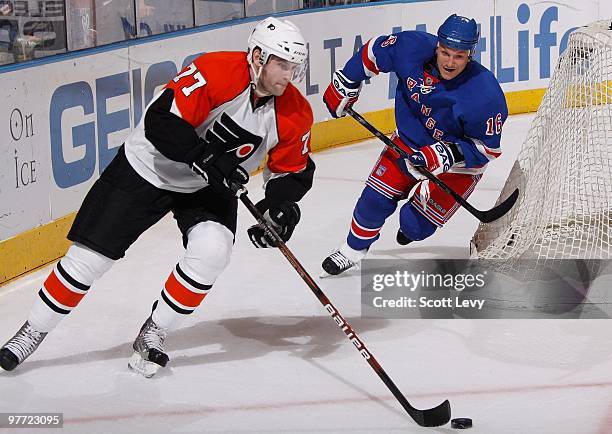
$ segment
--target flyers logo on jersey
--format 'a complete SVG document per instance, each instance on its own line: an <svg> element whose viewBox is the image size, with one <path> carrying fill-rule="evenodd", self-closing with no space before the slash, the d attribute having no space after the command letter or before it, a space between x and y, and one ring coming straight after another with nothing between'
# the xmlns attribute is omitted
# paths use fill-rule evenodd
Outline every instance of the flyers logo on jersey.
<svg viewBox="0 0 612 434"><path fill-rule="evenodd" d="M261 145L263 138L250 132L239 125L227 114L223 113L218 120L214 122L211 128L207 130L204 139L211 145L216 146L220 145L227 149L226 153L233 152L240 163L249 158L257 149Z"/></svg>

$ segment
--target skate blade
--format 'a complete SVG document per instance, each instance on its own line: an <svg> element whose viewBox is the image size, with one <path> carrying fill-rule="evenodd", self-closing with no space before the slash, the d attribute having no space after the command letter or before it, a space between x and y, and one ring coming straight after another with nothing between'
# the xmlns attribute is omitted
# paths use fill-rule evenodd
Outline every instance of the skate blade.
<svg viewBox="0 0 612 434"><path fill-rule="evenodd" d="M360 271L360 267L358 266L354 266L350 268L339 274L334 275L330 274L323 270L321 274L318 276L320 279L335 278L339 278L353 276L358 275Z"/></svg>
<svg viewBox="0 0 612 434"><path fill-rule="evenodd" d="M128 367L133 370L142 375L146 378L150 378L154 376L157 372L161 366L155 363L148 360L144 359L140 353L134 352L131 358L128 363Z"/></svg>
<svg viewBox="0 0 612 434"><path fill-rule="evenodd" d="M318 279L326 279L330 278L332 279L336 279L353 276L357 273L352 272L349 270L345 271L345 272L335 275L330 274L326 272L321 273L318 277L320 278Z"/></svg>
<svg viewBox="0 0 612 434"><path fill-rule="evenodd" d="M329 278L330 277L334 277L334 276L324 271L318 276L321 279Z"/></svg>

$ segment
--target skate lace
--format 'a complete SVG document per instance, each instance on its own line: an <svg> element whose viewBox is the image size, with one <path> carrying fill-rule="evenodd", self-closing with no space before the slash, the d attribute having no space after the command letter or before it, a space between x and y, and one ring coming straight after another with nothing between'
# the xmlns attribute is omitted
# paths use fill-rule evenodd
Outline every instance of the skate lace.
<svg viewBox="0 0 612 434"><path fill-rule="evenodd" d="M20 363L33 353L43 340L47 333L39 332L33 328L26 322L13 338L8 341L5 346L7 348L14 354L17 356Z"/></svg>
<svg viewBox="0 0 612 434"><path fill-rule="evenodd" d="M347 258L340 252L335 252L330 255L330 259L341 269L346 269L351 267L351 266L355 264Z"/></svg>
<svg viewBox="0 0 612 434"><path fill-rule="evenodd" d="M163 352L164 350L164 342L166 338L167 334L166 330L157 326L150 318L141 333L142 342L144 347L148 350L153 348Z"/></svg>

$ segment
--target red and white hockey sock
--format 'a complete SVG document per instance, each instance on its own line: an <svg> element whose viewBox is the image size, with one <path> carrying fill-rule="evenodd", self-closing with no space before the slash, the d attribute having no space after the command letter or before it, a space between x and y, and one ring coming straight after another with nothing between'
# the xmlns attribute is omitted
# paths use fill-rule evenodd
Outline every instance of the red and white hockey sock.
<svg viewBox="0 0 612 434"><path fill-rule="evenodd" d="M176 328L183 319L197 308L208 293L212 286L211 284L202 284L187 275L178 263L175 268L169 276L161 293L161 297L152 315L152 318L156 325L167 330L169 329Z"/></svg>

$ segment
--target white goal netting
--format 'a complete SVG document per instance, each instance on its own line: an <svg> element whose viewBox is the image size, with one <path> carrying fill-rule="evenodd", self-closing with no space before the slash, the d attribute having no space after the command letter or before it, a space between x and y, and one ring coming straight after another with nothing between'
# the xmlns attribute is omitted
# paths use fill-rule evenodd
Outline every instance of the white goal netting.
<svg viewBox="0 0 612 434"><path fill-rule="evenodd" d="M527 259L545 260L552 259L612 259L612 40L611 19L591 24L572 33L566 51L562 54L524 144L501 193L499 202L518 187L520 194L518 201L507 215L490 224L480 224L472 240L480 259L500 259L509 264L515 261Z"/></svg>

